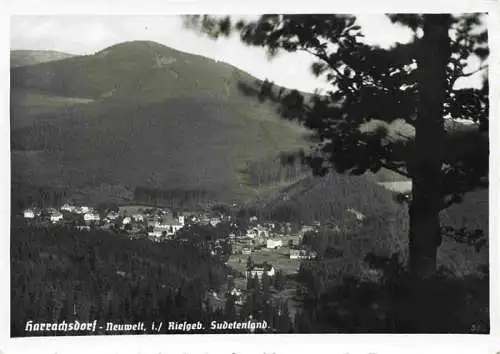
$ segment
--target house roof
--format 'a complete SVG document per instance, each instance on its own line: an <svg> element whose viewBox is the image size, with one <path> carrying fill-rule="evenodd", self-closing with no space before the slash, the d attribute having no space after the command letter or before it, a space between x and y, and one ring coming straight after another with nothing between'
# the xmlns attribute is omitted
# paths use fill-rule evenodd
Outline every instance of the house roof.
<svg viewBox="0 0 500 354"><path fill-rule="evenodd" d="M272 269L274 267L270 264L266 264L265 263L261 264L254 264L251 270L256 270L256 271L260 270L264 270L268 271Z"/></svg>

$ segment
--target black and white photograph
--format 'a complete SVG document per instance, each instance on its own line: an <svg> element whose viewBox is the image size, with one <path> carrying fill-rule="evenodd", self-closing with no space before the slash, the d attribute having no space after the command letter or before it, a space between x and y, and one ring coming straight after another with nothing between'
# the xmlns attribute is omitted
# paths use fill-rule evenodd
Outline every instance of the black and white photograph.
<svg viewBox="0 0 500 354"><path fill-rule="evenodd" d="M381 13L305 13L134 15L72 14L14 15L10 22L10 338L27 337L266 334L490 334L489 193L489 14L485 12Z"/></svg>

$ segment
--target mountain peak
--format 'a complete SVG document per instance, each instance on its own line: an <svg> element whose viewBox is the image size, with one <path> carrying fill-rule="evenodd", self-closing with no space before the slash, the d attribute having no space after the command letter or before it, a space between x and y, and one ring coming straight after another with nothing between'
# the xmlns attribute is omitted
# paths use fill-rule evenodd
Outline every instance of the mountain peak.
<svg viewBox="0 0 500 354"><path fill-rule="evenodd" d="M151 53L164 54L168 52L173 53L182 53L167 46L154 41L142 40L136 40L134 41L128 41L112 45L102 50L95 53L96 56L100 56L115 52L119 52L140 53Z"/></svg>

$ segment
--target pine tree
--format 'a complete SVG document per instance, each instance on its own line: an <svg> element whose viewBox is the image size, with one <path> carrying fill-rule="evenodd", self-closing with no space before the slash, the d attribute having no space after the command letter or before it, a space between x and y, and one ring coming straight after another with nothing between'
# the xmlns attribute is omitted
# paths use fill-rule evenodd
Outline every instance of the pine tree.
<svg viewBox="0 0 500 354"><path fill-rule="evenodd" d="M228 295L226 299L225 306L225 312L224 310L225 318L229 321L236 320L236 312L235 301L234 296L230 295Z"/></svg>
<svg viewBox="0 0 500 354"><path fill-rule="evenodd" d="M292 332L292 324L289 310L289 306L288 301L286 301L281 304L279 322L280 320L279 329L279 333L288 333Z"/></svg>
<svg viewBox="0 0 500 354"><path fill-rule="evenodd" d="M447 14L397 14L389 16L392 21L407 26L415 33L414 40L406 44L398 44L387 50L361 42L362 28L356 24L356 17L346 15L273 15L261 15L258 20L249 22L239 21L235 23L229 16L221 19L205 16L186 16L186 24L206 33L214 38L239 32L241 40L248 45L264 47L272 58L280 51L307 52L317 59L312 68L313 73L326 79L332 89L325 94L305 95L295 90L283 90L266 81L262 83L258 97L263 100L269 99L280 103L282 116L298 120L314 132L319 142L313 152L301 152L300 157L319 175L325 175L331 169L346 173L361 175L367 171L376 172L384 168L408 177L414 182L410 199L409 262L410 270L416 279L424 279L435 275L437 250L441 242L439 212L462 200L464 194L477 188L488 187L488 79L484 79L481 88L458 88L455 84L458 80L476 73L466 71L466 61L471 55L486 61L488 55L487 32L483 25L483 14L469 14L454 16ZM455 130L445 127L445 118L468 120L475 123L472 129ZM478 71L488 67L484 64Z"/></svg>
<svg viewBox="0 0 500 354"><path fill-rule="evenodd" d="M250 255L247 259L247 270L251 270L253 267L254 263L252 258L251 257Z"/></svg>
<svg viewBox="0 0 500 354"><path fill-rule="evenodd" d="M275 289L278 291L279 291L283 290L286 282L286 277L281 270L278 270L276 273L274 284Z"/></svg>

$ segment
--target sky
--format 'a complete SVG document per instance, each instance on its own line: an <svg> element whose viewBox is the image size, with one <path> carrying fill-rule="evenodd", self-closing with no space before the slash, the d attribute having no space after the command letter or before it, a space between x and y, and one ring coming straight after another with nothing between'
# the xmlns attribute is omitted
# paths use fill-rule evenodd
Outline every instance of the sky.
<svg viewBox="0 0 500 354"><path fill-rule="evenodd" d="M313 61L312 56L306 53L283 53L270 61L262 48L250 47L243 45L237 36L227 39L219 39L215 41L192 30L184 28L182 18L174 15L163 16L145 15L140 16L122 15L60 15L28 16L11 17L11 35L10 39L11 49L53 50L75 54L92 54L116 43L134 40L151 40L182 51L198 54L234 65L260 79L267 79L281 86L312 92L316 89L327 89L326 84L311 74L310 66ZM356 16L365 36L365 42L387 48L397 42L405 43L411 39L412 33L408 28L392 24L383 14L363 14ZM474 80L478 78L470 77L465 84L475 85ZM472 63L471 68L478 64Z"/></svg>

